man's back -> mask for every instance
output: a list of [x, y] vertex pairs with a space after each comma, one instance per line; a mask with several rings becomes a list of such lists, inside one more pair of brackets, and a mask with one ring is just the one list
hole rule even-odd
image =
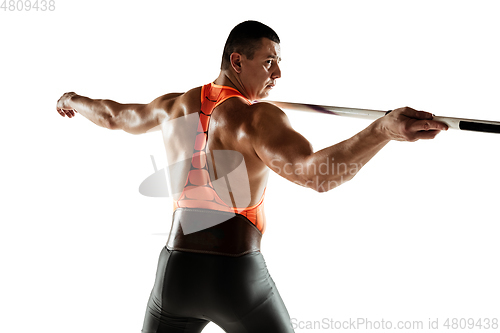
[[[269, 169], [256, 154], [252, 144], [250, 132], [255, 121], [255, 117], [259, 110], [258, 105], [249, 105], [241, 98], [233, 97], [223, 102], [214, 109], [209, 121], [206, 153], [210, 178], [216, 192], [227, 205], [234, 206], [235, 201], [239, 208], [256, 205], [260, 201], [265, 190]], [[178, 200], [184, 189], [191, 165], [200, 117], [201, 103], [201, 86], [173, 98], [169, 102], [171, 106], [165, 114], [159, 119], [164, 140], [168, 162], [170, 182], [174, 201]]]

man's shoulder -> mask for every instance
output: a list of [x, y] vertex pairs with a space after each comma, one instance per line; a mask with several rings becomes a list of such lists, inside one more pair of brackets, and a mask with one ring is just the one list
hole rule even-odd
[[164, 95], [160, 97], [164, 102], [168, 102], [169, 101], [173, 102], [188, 103], [196, 101], [200, 101], [201, 89], [203, 87], [197, 87], [191, 89], [186, 92], [182, 93], [172, 93]]
[[263, 132], [270, 131], [281, 127], [282, 124], [288, 124], [289, 122], [285, 113], [279, 108], [269, 102], [261, 101], [260, 102], [256, 102], [250, 105], [245, 105], [244, 108], [246, 116], [243, 117], [244, 121], [244, 125], [242, 128], [245, 132], [247, 134], [251, 136], [260, 136]]
[[182, 93], [171, 93], [160, 96], [157, 100], [158, 104], [157, 105], [158, 109], [165, 110], [165, 115], [171, 118], [175, 118], [179, 116], [185, 115], [186, 111], [187, 110], [199, 108], [200, 102], [201, 87], [197, 87]]
[[287, 118], [286, 114], [278, 107], [271, 103], [262, 101], [251, 104], [249, 108], [253, 114], [253, 121], [256, 125], [262, 122], [277, 121], [282, 120]]
[[284, 113], [281, 109], [270, 102], [264, 101], [259, 101], [254, 103], [249, 107], [253, 108], [257, 112], [263, 112], [280, 113]]
[[183, 97], [193, 99], [201, 100], [201, 96], [202, 86], [198, 86], [189, 90], [183, 94]]

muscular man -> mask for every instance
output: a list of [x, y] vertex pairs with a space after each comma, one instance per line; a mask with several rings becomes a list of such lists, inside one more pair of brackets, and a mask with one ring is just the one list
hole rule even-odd
[[[220, 75], [214, 82], [183, 93], [166, 94], [147, 104], [121, 104], [108, 100], [94, 100], [72, 93], [65, 93], [57, 103], [57, 112], [72, 119], [77, 111], [96, 124], [109, 129], [121, 129], [134, 135], [161, 129], [165, 143], [174, 202], [174, 213], [172, 227], [166, 247], [161, 252], [154, 286], [148, 304], [142, 332], [200, 332], [211, 320], [228, 332], [293, 332], [287, 310], [267, 269], [259, 247], [265, 228], [263, 201], [269, 168], [290, 181], [320, 192], [327, 191], [350, 179], [379, 151], [391, 140], [408, 141], [434, 138], [447, 125], [432, 120], [432, 115], [406, 107], [398, 109], [372, 123], [368, 127], [347, 140], [314, 152], [309, 142], [292, 128], [284, 112], [271, 104], [258, 101], [268, 96], [280, 75], [280, 40], [272, 29], [258, 22], [248, 21], [240, 24], [231, 31], [224, 49]], [[319, 173], [319, 165], [333, 162], [346, 166]]]

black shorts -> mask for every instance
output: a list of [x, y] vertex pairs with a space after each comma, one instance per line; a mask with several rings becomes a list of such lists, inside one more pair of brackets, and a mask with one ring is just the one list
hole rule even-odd
[[237, 257], [176, 251], [171, 251], [165, 247], [160, 255], [155, 283], [148, 302], [142, 333], [162, 333], [167, 332], [184, 333], [201, 332], [209, 322], [213, 322], [229, 333], [288, 333], [293, 331], [288, 312], [269, 273], [261, 252], [253, 252]]

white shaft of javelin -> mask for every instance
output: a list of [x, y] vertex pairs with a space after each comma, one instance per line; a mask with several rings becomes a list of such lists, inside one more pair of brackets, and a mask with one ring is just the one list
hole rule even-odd
[[[308, 104], [272, 101], [264, 101], [275, 105], [280, 108], [301, 111], [330, 114], [334, 115], [374, 120], [383, 117], [386, 113], [386, 111], [367, 109], [353, 108]], [[451, 128], [460, 130], [460, 122], [469, 122], [473, 123], [500, 126], [500, 122], [470, 119], [436, 116], [432, 119], [445, 123]]]

